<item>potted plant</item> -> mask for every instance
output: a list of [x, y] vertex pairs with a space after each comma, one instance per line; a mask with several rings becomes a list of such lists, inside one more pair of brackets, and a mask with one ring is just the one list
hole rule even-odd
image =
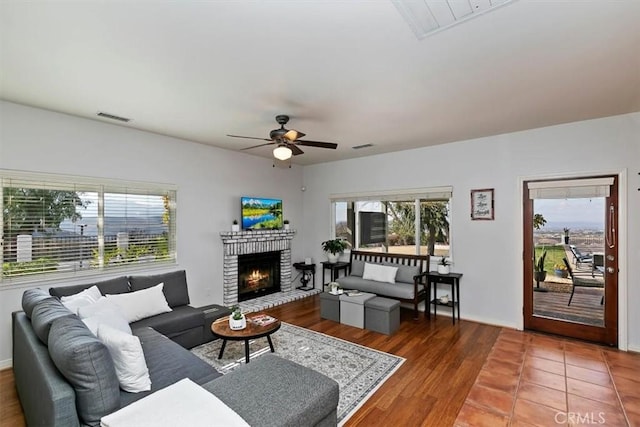
[[290, 229], [290, 225], [289, 220], [285, 219], [283, 222], [285, 231]]
[[325, 241], [321, 243], [322, 249], [326, 252], [328, 259], [329, 263], [336, 263], [338, 259], [340, 254], [344, 252], [348, 245], [346, 241], [341, 239], [333, 239]]
[[534, 262], [534, 279], [536, 282], [536, 290], [541, 290], [544, 288], [540, 288], [539, 283], [544, 281], [546, 278], [546, 272], [544, 268], [544, 262], [548, 251], [544, 250], [538, 260]]
[[230, 329], [235, 330], [240, 330], [246, 328], [246, 317], [238, 306], [231, 307], [232, 312], [229, 318], [229, 325]]
[[563, 230], [564, 232], [564, 242], [565, 244], [569, 244], [569, 235], [570, 229], [565, 227]]
[[239, 227], [238, 220], [233, 220], [232, 226], [232, 230], [233, 232], [237, 232], [239, 231]]
[[450, 264], [446, 257], [443, 256], [439, 261], [437, 266], [437, 270], [439, 274], [449, 274], [450, 270]]
[[568, 277], [568, 273], [567, 269], [565, 265], [560, 263], [556, 263], [554, 266], [554, 272], [557, 277], [566, 278]]

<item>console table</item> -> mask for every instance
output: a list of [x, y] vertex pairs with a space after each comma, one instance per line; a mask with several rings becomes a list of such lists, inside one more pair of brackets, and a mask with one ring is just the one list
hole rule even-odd
[[339, 276], [339, 272], [342, 270], [346, 276], [347, 275], [350, 264], [349, 262], [341, 262], [331, 263], [327, 261], [321, 262], [322, 266], [322, 275], [323, 291], [328, 282], [325, 282], [325, 271], [326, 269], [330, 270], [330, 282], [335, 281]]
[[[452, 311], [452, 321], [455, 326], [456, 310], [457, 309], [458, 322], [460, 319], [460, 297], [459, 282], [463, 274], [459, 273], [455, 273], [441, 274], [436, 271], [430, 271], [427, 276], [427, 298], [430, 298], [432, 286], [433, 284], [433, 299], [430, 300], [430, 305], [432, 305], [434, 309], [434, 319], [437, 315], [437, 307], [438, 305], [451, 307]], [[449, 285], [451, 288], [451, 297], [448, 302], [444, 303], [439, 300], [436, 295], [437, 287], [438, 284]], [[430, 319], [430, 308], [427, 308], [427, 315]]]

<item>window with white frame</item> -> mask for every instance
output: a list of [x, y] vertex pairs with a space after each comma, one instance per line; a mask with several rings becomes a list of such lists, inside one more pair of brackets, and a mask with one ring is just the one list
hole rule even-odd
[[176, 189], [173, 185], [131, 182], [5, 171], [0, 170], [0, 202], [3, 216], [0, 220], [1, 264], [0, 284], [8, 284], [49, 278], [56, 275], [99, 274], [109, 270], [148, 267], [152, 264], [176, 263], [176, 234], [175, 229]]
[[452, 187], [430, 188], [392, 191], [376, 193], [337, 194], [331, 196], [335, 237], [343, 239], [349, 243], [349, 247], [361, 250], [411, 254], [427, 254], [439, 257], [451, 257], [450, 201], [452, 196]]

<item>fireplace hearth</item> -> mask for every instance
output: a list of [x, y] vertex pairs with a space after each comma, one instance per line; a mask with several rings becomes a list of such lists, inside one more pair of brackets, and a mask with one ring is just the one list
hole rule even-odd
[[272, 251], [270, 252], [242, 255], [238, 255], [238, 301], [244, 301], [280, 291], [280, 251]]

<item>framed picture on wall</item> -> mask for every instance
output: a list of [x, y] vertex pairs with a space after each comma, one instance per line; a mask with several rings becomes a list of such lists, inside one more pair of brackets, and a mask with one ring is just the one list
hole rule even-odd
[[471, 220], [494, 220], [494, 189], [480, 189], [476, 190], [471, 190]]

